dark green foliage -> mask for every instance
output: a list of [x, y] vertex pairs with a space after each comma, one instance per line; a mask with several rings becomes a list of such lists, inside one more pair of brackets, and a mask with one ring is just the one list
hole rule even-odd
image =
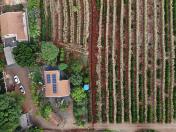
[[0, 72], [0, 94], [4, 94], [6, 92], [5, 87], [3, 76], [3, 74], [4, 73]]
[[[176, 0], [173, 0], [173, 27], [176, 27]], [[176, 35], [176, 28], [173, 28], [174, 36]]]
[[44, 117], [46, 119], [48, 119], [51, 114], [52, 110], [52, 108], [50, 104], [48, 103], [44, 103], [46, 104], [42, 104], [40, 107], [40, 111], [43, 118]]
[[139, 121], [140, 123], [144, 123], [145, 119], [145, 112], [144, 114], [145, 110], [143, 105], [139, 105]]
[[131, 77], [131, 108], [132, 118], [132, 122], [135, 123], [137, 122], [137, 101], [135, 91], [135, 64], [136, 62], [134, 56], [132, 56], [131, 61], [131, 73], [130, 71]]
[[40, 10], [41, 24], [41, 39], [42, 41], [46, 41], [46, 21], [45, 14], [44, 5], [44, 1], [42, 0], [40, 0]]
[[166, 61], [165, 74], [165, 92], [167, 95], [168, 92], [169, 87], [170, 89], [170, 65], [167, 59]]
[[157, 122], [162, 122], [162, 111], [161, 98], [161, 89], [159, 88], [157, 88], [157, 103], [156, 112], [157, 118]]
[[86, 120], [85, 120], [87, 116], [87, 106], [86, 108], [87, 102], [85, 101], [81, 103], [78, 103], [74, 102], [73, 112], [76, 122], [75, 123], [79, 126], [84, 126], [84, 125], [86, 122]]
[[117, 81], [116, 86], [116, 92], [118, 92], [117, 101], [117, 108], [116, 119], [117, 123], [121, 123], [122, 122], [122, 118], [121, 114], [122, 112], [122, 108], [120, 96], [120, 90], [121, 92], [120, 87], [120, 81]]
[[36, 41], [40, 35], [39, 27], [38, 22], [38, 20], [40, 12], [40, 0], [34, 0], [36, 1], [32, 0], [28, 0], [27, 9], [28, 9], [28, 13], [29, 27], [29, 34], [32, 41]]
[[59, 61], [62, 62], [65, 60], [65, 52], [64, 48], [61, 48], [59, 54], [60, 58]]
[[169, 123], [169, 108], [170, 110], [169, 105], [169, 98], [167, 96], [165, 99], [165, 123]]
[[50, 9], [50, 7], [48, 7], [47, 10], [48, 13], [47, 18], [47, 33], [48, 41], [52, 39], [52, 20], [51, 16], [52, 16]]
[[4, 52], [4, 48], [3, 44], [0, 44], [0, 53], [3, 53]]
[[140, 105], [139, 106], [139, 121], [140, 123], [144, 123], [145, 119], [145, 107], [144, 106], [145, 102], [144, 98], [145, 99], [144, 97], [145, 93], [143, 87], [144, 82], [143, 77], [143, 75], [141, 74], [139, 74], [139, 101], [143, 103]]
[[128, 113], [129, 107], [129, 100], [128, 102], [129, 98], [128, 91], [129, 93], [127, 85], [126, 76], [124, 76], [128, 74], [126, 72], [128, 71], [124, 71], [123, 82], [124, 92], [123, 90], [124, 94], [123, 92], [124, 98], [124, 110], [125, 108], [126, 112], [124, 112], [124, 121], [127, 122], [129, 121], [129, 111]]
[[144, 94], [143, 83], [143, 78], [142, 74], [139, 74], [139, 101], [143, 103], [140, 105], [139, 106], [139, 122], [142, 123], [145, 121], [145, 114], [144, 111], [145, 113], [144, 102], [145, 104], [144, 97], [145, 92]]
[[19, 124], [19, 119], [21, 114], [21, 110], [23, 99], [21, 96], [17, 95], [14, 93], [12, 93], [8, 94], [10, 93], [6, 94], [0, 95], [0, 124], [1, 131], [2, 131], [6, 132], [5, 131], [9, 132], [14, 130]]
[[31, 75], [31, 77], [32, 81], [36, 83], [37, 85], [41, 85], [43, 82], [42, 75], [39, 67], [33, 67], [33, 70], [30, 75]]
[[169, 16], [168, 18], [169, 14], [169, 10], [168, 12], [169, 6], [169, 0], [164, 0], [164, 5], [165, 17], [164, 15], [165, 19], [165, 23], [167, 24], [168, 22], [168, 20]]
[[14, 57], [16, 61], [19, 65], [23, 67], [27, 66], [30, 67], [35, 65], [36, 59], [36, 53], [38, 48], [36, 47], [38, 46], [28, 43], [24, 43], [22, 42], [18, 44], [17, 47], [16, 46], [13, 50]]
[[[112, 68], [113, 70], [112, 63], [112, 59], [109, 59], [109, 64], [108, 69], [109, 75], [108, 82], [109, 96], [109, 120], [112, 124], [114, 121], [114, 107], [113, 100], [114, 102], [113, 97], [113, 80], [112, 82], [113, 78], [113, 73]], [[112, 58], [112, 56], [109, 52], [109, 58]], [[112, 47], [110, 45], [109, 49], [111, 52]]]
[[176, 119], [176, 87], [174, 87], [173, 94], [173, 103], [174, 113], [173, 117], [174, 115], [174, 119]]
[[59, 66], [59, 70], [62, 70], [63, 71], [67, 69], [68, 67], [68, 65], [64, 63], [61, 63]]
[[148, 105], [147, 116], [147, 121], [148, 123], [152, 123], [153, 121], [153, 115], [152, 106], [150, 105]]
[[4, 68], [5, 64], [4, 60], [0, 60], [0, 72], [2, 72]]
[[128, 4], [128, 0], [124, 0], [124, 4]]
[[76, 74], [72, 74], [70, 78], [70, 80], [73, 86], [78, 86], [82, 84], [83, 78], [80, 73], [74, 73]]
[[148, 97], [152, 96], [151, 95], [151, 82], [152, 76], [151, 69], [148, 69], [147, 74], [147, 83], [148, 93]]
[[68, 65], [70, 65], [71, 71], [71, 72], [76, 73], [82, 72], [81, 71], [83, 67], [80, 61], [76, 60], [74, 60]]
[[77, 86], [79, 87], [75, 87], [72, 92], [71, 95], [73, 99], [76, 103], [80, 103], [84, 101], [85, 100], [87, 100], [87, 96], [83, 89], [84, 88]]
[[139, 100], [142, 101], [144, 100], [144, 96], [143, 85], [143, 78], [142, 74], [139, 74]]
[[42, 42], [41, 51], [41, 55], [44, 60], [48, 64], [54, 65], [56, 62], [57, 57], [59, 52], [59, 50], [53, 43], [49, 42]]
[[96, 0], [96, 6], [97, 10], [100, 10], [101, 6], [101, 0]]
[[39, 128], [35, 126], [34, 127], [30, 127], [27, 131], [28, 132], [43, 132], [43, 129]]
[[3, 6], [2, 12], [4, 13], [9, 12], [16, 12], [21, 11], [25, 8], [24, 7], [22, 4], [18, 4], [16, 5], [7, 5]]

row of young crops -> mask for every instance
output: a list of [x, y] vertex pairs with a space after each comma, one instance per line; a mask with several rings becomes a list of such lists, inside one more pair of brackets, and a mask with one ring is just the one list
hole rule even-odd
[[[158, 122], [169, 123], [176, 119], [176, 62], [175, 53], [176, 39], [173, 38], [176, 34], [176, 30], [172, 28], [176, 26], [176, 0], [108, 0], [83, 0], [52, 0], [44, 2], [41, 12], [42, 22], [47, 27], [42, 27], [42, 40], [55, 40], [55, 42], [60, 42], [68, 46], [69, 43], [74, 44], [74, 49], [77, 45], [86, 49], [89, 47], [91, 79], [92, 105], [91, 103], [93, 122], [102, 122], [119, 123], [128, 122], [133, 123]], [[88, 38], [90, 43], [88, 46]]]
[[93, 24], [97, 25], [98, 36], [95, 43], [97, 49], [97, 53], [93, 53], [97, 59], [96, 66], [96, 84], [94, 89], [97, 93], [91, 95], [96, 97], [96, 105], [94, 105], [95, 112], [93, 117], [94, 122], [100, 122], [121, 123], [125, 122], [136, 123], [150, 123], [154, 122], [167, 123], [173, 122], [176, 117], [176, 71], [175, 73], [176, 67], [175, 50], [176, 41], [174, 38], [176, 32], [173, 28], [176, 24], [176, 0], [154, 0], [156, 1], [148, 0], [122, 0], [118, 1], [114, 0], [96, 0], [97, 19]]
[[63, 46], [66, 46], [71, 49], [76, 49], [82, 51], [87, 50], [88, 46], [89, 31], [90, 17], [90, 13], [89, 15], [90, 9], [90, 5], [89, 0], [83, 0], [85, 1], [79, 0], [47, 0], [42, 2], [42, 4], [43, 8], [41, 12], [42, 16], [42, 25], [46, 25], [46, 27], [42, 27], [42, 29], [43, 39], [45, 39], [44, 35], [47, 34], [46, 40], [49, 36], [49, 40], [52, 40], [59, 44]]

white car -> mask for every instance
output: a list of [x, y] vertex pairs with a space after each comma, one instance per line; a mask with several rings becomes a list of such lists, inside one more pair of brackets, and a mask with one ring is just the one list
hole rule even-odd
[[18, 76], [16, 75], [15, 74], [14, 79], [16, 84], [20, 84], [20, 81]]
[[25, 94], [25, 89], [21, 84], [20, 88], [19, 88], [21, 93], [24, 94]]

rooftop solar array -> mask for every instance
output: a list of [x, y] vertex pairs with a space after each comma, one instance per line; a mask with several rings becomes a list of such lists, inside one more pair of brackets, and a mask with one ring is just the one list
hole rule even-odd
[[53, 93], [57, 93], [57, 88], [56, 83], [53, 83]]
[[46, 75], [47, 79], [47, 83], [51, 83], [51, 81], [50, 74], [48, 74]]
[[56, 74], [52, 74], [52, 83], [56, 83]]
[[57, 89], [56, 80], [56, 74], [52, 74], [52, 79], [53, 89], [53, 93], [57, 93]]

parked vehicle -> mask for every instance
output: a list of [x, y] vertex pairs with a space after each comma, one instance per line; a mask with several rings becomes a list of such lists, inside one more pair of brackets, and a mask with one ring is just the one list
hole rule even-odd
[[21, 84], [20, 88], [19, 88], [21, 93], [24, 94], [25, 94], [25, 89]]
[[20, 81], [18, 76], [16, 75], [15, 74], [14, 79], [16, 84], [20, 84]]

